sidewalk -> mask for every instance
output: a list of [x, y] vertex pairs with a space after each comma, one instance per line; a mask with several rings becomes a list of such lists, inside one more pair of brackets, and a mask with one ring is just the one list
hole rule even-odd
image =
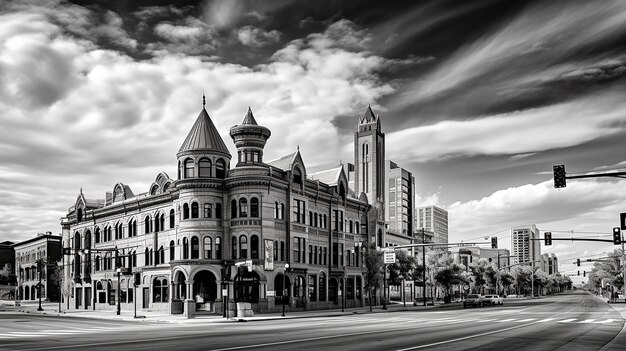
[[138, 322], [181, 323], [214, 323], [237, 322], [248, 322], [269, 320], [343, 316], [357, 314], [374, 314], [394, 312], [423, 310], [459, 306], [461, 303], [441, 304], [437, 303], [433, 306], [412, 306], [408, 301], [406, 307], [401, 303], [393, 302], [387, 305], [388, 310], [382, 310], [382, 306], [373, 306], [371, 313], [368, 306], [353, 308], [346, 308], [343, 313], [340, 309], [309, 311], [290, 311], [286, 308], [284, 318], [281, 312], [275, 313], [259, 313], [252, 317], [246, 317], [224, 318], [220, 315], [208, 314], [198, 314], [191, 320], [181, 315], [173, 315], [163, 312], [137, 311], [137, 319], [134, 311], [121, 311], [120, 315], [116, 315], [116, 310], [75, 310], [58, 313], [58, 303], [42, 303], [43, 311], [37, 311], [38, 303], [24, 302], [19, 306], [0, 306], [0, 312], [17, 312], [66, 317], [76, 317], [100, 319], [134, 321]]

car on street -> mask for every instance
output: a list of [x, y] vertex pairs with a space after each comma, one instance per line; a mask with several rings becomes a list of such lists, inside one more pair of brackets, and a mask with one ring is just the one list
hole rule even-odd
[[500, 296], [496, 295], [485, 295], [484, 298], [484, 304], [487, 305], [503, 305], [503, 300]]
[[480, 294], [468, 294], [463, 302], [463, 307], [466, 308], [469, 306], [475, 307], [479, 307], [483, 306], [485, 302], [483, 298]]

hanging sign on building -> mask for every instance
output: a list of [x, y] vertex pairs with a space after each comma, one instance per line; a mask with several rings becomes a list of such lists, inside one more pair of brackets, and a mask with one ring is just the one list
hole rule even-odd
[[264, 261], [264, 270], [274, 270], [274, 256], [273, 258], [274, 250], [274, 241], [272, 240], [265, 240], [264, 243], [265, 250]]

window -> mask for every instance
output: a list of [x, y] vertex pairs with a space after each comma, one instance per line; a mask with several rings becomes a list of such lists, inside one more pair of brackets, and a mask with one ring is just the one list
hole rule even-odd
[[313, 246], [311, 245], [309, 245], [309, 253], [308, 251], [309, 259], [309, 264], [313, 264], [314, 261], [313, 256]]
[[211, 162], [208, 158], [203, 158], [199, 160], [198, 167], [198, 173], [199, 177], [204, 178], [212, 177], [211, 176]]
[[295, 237], [293, 239], [293, 247], [294, 257], [293, 255], [294, 262], [300, 262], [305, 263], [305, 238]]
[[222, 238], [219, 237], [215, 238], [215, 258], [218, 259], [222, 259], [222, 252], [221, 239]]
[[326, 299], [326, 277], [324, 272], [320, 272], [318, 280], [319, 282], [318, 286], [319, 290], [319, 301], [325, 301]]
[[251, 249], [251, 259], [259, 259], [259, 241], [258, 236], [252, 234], [250, 242], [251, 246], [250, 251]]
[[152, 298], [153, 303], [167, 302], [169, 301], [168, 294], [168, 282], [166, 278], [160, 278], [158, 277], [153, 280], [153, 300]]
[[314, 224], [313, 213], [312, 211], [309, 211], [309, 225], [312, 226]]
[[95, 243], [99, 243], [100, 241], [100, 228], [97, 227], [95, 230]]
[[231, 202], [231, 218], [237, 218], [237, 204], [236, 200], [233, 199]]
[[158, 190], [158, 185], [154, 184], [150, 190], [150, 195], [156, 195]]
[[170, 241], [169, 249], [170, 261], [176, 260], [175, 259], [175, 243], [172, 239], [172, 241]]
[[204, 218], [211, 218], [212, 216], [212, 205], [208, 203], [205, 203], [204, 206]]
[[240, 250], [239, 250], [241, 259], [246, 259], [248, 258], [247, 253], [248, 245], [246, 236], [242, 235], [239, 239]]
[[199, 250], [200, 252], [199, 245], [199, 241], [198, 237], [194, 236], [191, 239], [191, 259], [198, 259], [199, 257]]
[[216, 162], [215, 169], [216, 167], [216, 178], [220, 179], [224, 179], [225, 177], [226, 172], [225, 171], [225, 162], [222, 160], [224, 159], [218, 159]]
[[188, 259], [189, 255], [189, 245], [188, 238], [184, 237], [186, 238], [183, 238], [183, 259]]
[[159, 222], [160, 217], [158, 213], [155, 217], [154, 222], [154, 226], [155, 232], [159, 232], [160, 230], [160, 220]]
[[239, 199], [239, 217], [247, 217], [247, 199], [243, 198]]
[[191, 205], [191, 218], [198, 218], [199, 216], [199, 211], [198, 204], [197, 202], [193, 202]]
[[207, 236], [203, 239], [204, 259], [211, 259], [212, 257], [212, 238]]
[[293, 209], [294, 221], [294, 222], [298, 223], [305, 224], [305, 202], [302, 200], [294, 199]]
[[286, 242], [282, 241], [280, 243], [280, 253], [281, 261], [285, 261], [285, 243]]
[[360, 225], [358, 221], [356, 222], [355, 223], [355, 232], [356, 234], [360, 234]]
[[144, 230], [145, 234], [151, 233], [150, 232], [151, 220], [149, 216], [146, 216], [144, 222]]
[[172, 209], [170, 210], [169, 219], [170, 224], [169, 222], [170, 229], [173, 229], [175, 225], [175, 213], [174, 209]]
[[134, 219], [130, 221], [128, 225], [128, 236], [131, 237], [137, 236], [137, 223]]
[[281, 207], [280, 210], [280, 219], [284, 219], [285, 217], [285, 208], [284, 203], [281, 203], [280, 206]]
[[187, 158], [189, 159], [186, 159], [184, 164], [185, 170], [185, 178], [193, 178], [194, 176], [194, 163], [192, 159], [191, 158]]
[[188, 219], [189, 217], [189, 205], [186, 203], [184, 203], [183, 206], [183, 219]]
[[181, 180], [179, 179], [181, 179], [181, 163], [182, 162], [178, 161], [178, 166], [177, 179]]
[[278, 261], [278, 249], [279, 243], [277, 239], [274, 243], [274, 247], [273, 248], [274, 252], [273, 253], [273, 257], [274, 261]]
[[252, 197], [250, 203], [250, 216], [253, 217], [259, 217], [259, 202], [257, 198], [256, 197]]
[[275, 219], [279, 219], [280, 218], [279, 215], [280, 214], [279, 203], [277, 202], [275, 202], [274, 209], [274, 217]]
[[231, 242], [232, 251], [231, 254], [231, 259], [237, 259], [237, 238], [233, 236]]
[[307, 279], [308, 279], [308, 285], [307, 283], [308, 292], [308, 296], [310, 301], [314, 302], [317, 300], [316, 297], [316, 277], [313, 275], [309, 275]]
[[332, 265], [337, 266], [338, 264], [338, 243], [333, 243], [332, 252], [333, 257], [332, 261]]
[[296, 167], [293, 171], [293, 183], [297, 184], [302, 185], [303, 178], [302, 175], [300, 168]]
[[144, 252], [144, 266], [148, 266], [149, 265], [149, 261], [150, 257], [149, 250], [147, 247]]
[[344, 264], [344, 243], [340, 244], [340, 249], [338, 253], [339, 253], [340, 257], [340, 265], [343, 266]]
[[121, 239], [123, 237], [122, 230], [122, 225], [121, 223], [117, 223], [115, 227], [115, 239]]
[[220, 219], [222, 218], [222, 207], [221, 203], [216, 203], [215, 206], [215, 218]]

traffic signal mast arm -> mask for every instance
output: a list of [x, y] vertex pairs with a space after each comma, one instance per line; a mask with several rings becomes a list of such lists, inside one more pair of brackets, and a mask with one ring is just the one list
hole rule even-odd
[[586, 174], [576, 175], [567, 175], [565, 169], [565, 165], [553, 165], [553, 172], [554, 188], [561, 188], [566, 187], [566, 180], [569, 179], [595, 178], [600, 177], [609, 177], [626, 178], [626, 171], [616, 171], [602, 172], [590, 171]]

